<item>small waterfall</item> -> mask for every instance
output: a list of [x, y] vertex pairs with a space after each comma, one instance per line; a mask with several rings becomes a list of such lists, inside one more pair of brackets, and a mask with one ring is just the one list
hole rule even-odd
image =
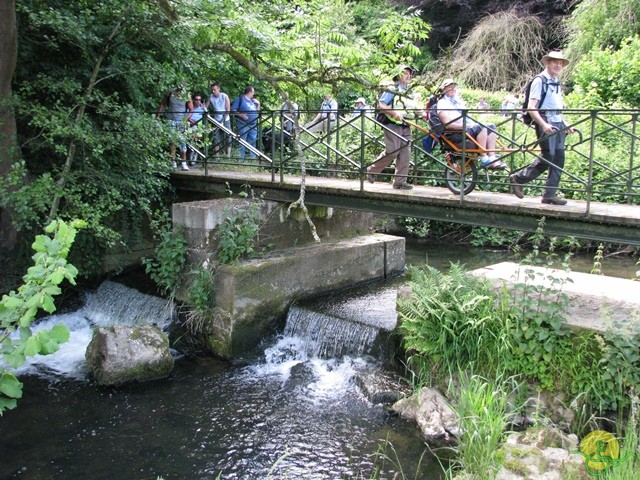
[[17, 373], [32, 373], [48, 376], [52, 374], [81, 379], [85, 377], [85, 352], [93, 334], [93, 329], [97, 326], [109, 326], [118, 324], [135, 325], [154, 324], [164, 330], [169, 326], [173, 318], [174, 305], [165, 299], [144, 294], [132, 288], [110, 281], [104, 281], [95, 292], [87, 292], [84, 306], [74, 312], [51, 315], [40, 320], [32, 325], [32, 330], [49, 329], [58, 324], [65, 324], [71, 333], [69, 341], [60, 345], [60, 349], [52, 355], [29, 357]]
[[84, 309], [84, 314], [89, 321], [98, 326], [108, 326], [116, 324], [135, 325], [155, 324], [162, 329], [167, 328], [173, 319], [173, 304], [165, 299], [145, 294], [121, 284], [105, 280], [94, 293], [87, 294], [86, 303]]
[[304, 338], [306, 353], [309, 357], [330, 358], [338, 358], [349, 355], [358, 357], [370, 353], [379, 332], [377, 327], [356, 322], [345, 320], [334, 316], [316, 312], [307, 309], [294, 306], [289, 311], [284, 332], [285, 336]]

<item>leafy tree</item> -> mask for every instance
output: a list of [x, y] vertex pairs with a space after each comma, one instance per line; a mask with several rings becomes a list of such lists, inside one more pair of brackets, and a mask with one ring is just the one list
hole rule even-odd
[[450, 56], [441, 61], [443, 73], [441, 77], [452, 76], [469, 86], [489, 90], [519, 91], [531, 77], [540, 71], [540, 58], [546, 53], [547, 45], [562, 33], [551, 24], [544, 27], [537, 17], [531, 15], [523, 16], [514, 9], [485, 16], [478, 21], [469, 34], [454, 47]]
[[575, 68], [572, 75], [575, 86], [571, 96], [572, 103], [581, 108], [604, 108], [613, 106], [619, 108], [629, 107], [634, 108], [640, 107], [640, 93], [637, 86], [640, 82], [640, 36], [635, 36], [622, 42], [619, 49], [608, 48], [592, 50]]
[[[45, 355], [53, 353], [59, 349], [59, 345], [69, 339], [69, 332], [65, 325], [58, 325], [49, 330], [41, 330], [34, 334], [30, 327], [40, 309], [50, 314], [55, 311], [54, 296], [61, 293], [60, 285], [65, 279], [74, 285], [77, 269], [67, 262], [67, 257], [76, 235], [77, 229], [84, 226], [84, 222], [72, 221], [69, 225], [63, 221], [54, 221], [44, 231], [49, 234], [53, 234], [53, 238], [46, 235], [37, 236], [32, 248], [37, 252], [32, 256], [34, 264], [23, 278], [24, 283], [18, 290], [3, 296], [0, 302], [0, 352], [5, 363], [10, 368], [16, 369], [25, 362], [26, 358], [38, 354]], [[22, 395], [22, 385], [12, 372], [0, 365], [0, 416], [5, 409], [15, 408], [17, 401]], [[14, 332], [19, 334], [16, 338]]]
[[572, 61], [569, 67], [577, 66], [580, 60], [592, 50], [606, 49], [610, 47], [616, 49], [622, 44], [624, 39], [634, 36], [640, 32], [640, 0], [581, 0], [576, 6], [571, 15], [567, 20], [567, 25], [570, 30], [569, 41], [567, 47], [567, 55]]
[[0, 206], [11, 211], [15, 226], [27, 237], [52, 218], [85, 218], [88, 228], [79, 235], [73, 258], [85, 274], [91, 273], [86, 258], [98, 266], [101, 251], [130, 244], [140, 237], [143, 226], [152, 218], [153, 207], [170, 199], [168, 180], [171, 164], [165, 153], [169, 138], [163, 126], [152, 117], [167, 88], [184, 79], [202, 92], [210, 81], [224, 75], [227, 92], [249, 83], [257, 84], [263, 105], [277, 105], [289, 97], [315, 108], [320, 92], [328, 86], [339, 93], [353, 85], [368, 88], [377, 85], [380, 77], [400, 62], [408, 63], [420, 53], [414, 43], [426, 38], [429, 28], [414, 13], [381, 6], [380, 0], [372, 0], [372, 17], [383, 17], [379, 25], [364, 17], [361, 3], [357, 19], [351, 12], [351, 4], [342, 0], [305, 2], [300, 13], [284, 0], [252, 2], [250, 9], [237, 0], [170, 2], [166, 0], [116, 0], [107, 3], [78, 0], [25, 0], [16, 6], [20, 51], [13, 84], [18, 100], [16, 115], [19, 139], [23, 161], [17, 162], [0, 178]]

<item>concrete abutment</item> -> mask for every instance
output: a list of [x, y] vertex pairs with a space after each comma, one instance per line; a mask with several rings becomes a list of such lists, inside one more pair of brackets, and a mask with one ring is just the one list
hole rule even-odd
[[[292, 302], [370, 281], [402, 274], [405, 266], [405, 241], [403, 237], [371, 233], [376, 218], [370, 213], [315, 207], [310, 211], [321, 242], [317, 244], [313, 239], [306, 218], [300, 215], [286, 216], [286, 205], [273, 202], [258, 202], [258, 218], [261, 225], [257, 249], [270, 243], [274, 246], [261, 258], [248, 260], [236, 265], [221, 265], [214, 261], [218, 242], [216, 237], [217, 227], [231, 215], [237, 215], [256, 206], [256, 200], [240, 199], [220, 199], [176, 204], [172, 207], [174, 227], [183, 226], [188, 243], [188, 269], [204, 266], [208, 268], [217, 264], [214, 279], [215, 307], [205, 326], [206, 347], [215, 355], [230, 359], [251, 348], [283, 321]], [[186, 301], [188, 285], [179, 294], [179, 300]]]

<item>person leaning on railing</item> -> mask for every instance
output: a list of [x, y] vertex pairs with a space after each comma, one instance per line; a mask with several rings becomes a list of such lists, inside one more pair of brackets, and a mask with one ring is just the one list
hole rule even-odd
[[545, 204], [563, 205], [567, 203], [566, 199], [557, 196], [561, 174], [565, 159], [565, 144], [566, 134], [574, 132], [571, 128], [567, 129], [562, 116], [562, 110], [564, 106], [561, 86], [558, 80], [559, 75], [563, 69], [569, 62], [560, 51], [553, 51], [542, 57], [542, 62], [545, 67], [542, 73], [536, 76], [531, 82], [529, 98], [527, 106], [528, 112], [534, 123], [542, 158], [537, 158], [529, 165], [520, 171], [510, 176], [511, 186], [511, 192], [519, 198], [524, 198], [523, 185], [535, 179], [546, 170], [548, 170], [546, 185], [541, 201]]

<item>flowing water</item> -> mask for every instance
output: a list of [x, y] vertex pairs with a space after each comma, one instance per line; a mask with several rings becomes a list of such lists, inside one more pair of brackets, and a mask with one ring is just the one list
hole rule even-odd
[[[326, 297], [292, 307], [282, 334], [266, 340], [256, 352], [233, 365], [210, 358], [177, 357], [175, 370], [168, 379], [118, 388], [99, 388], [86, 378], [84, 352], [94, 326], [116, 322], [133, 324], [154, 323], [166, 329], [173, 315], [166, 302], [109, 281], [87, 296], [84, 306], [75, 312], [52, 316], [40, 324], [44, 326], [64, 322], [72, 332], [71, 340], [54, 356], [37, 358], [21, 369], [20, 376], [26, 387], [18, 408], [0, 417], [0, 479], [92, 479], [97, 480], [170, 479], [270, 479], [367, 479], [374, 478], [441, 479], [441, 468], [426, 450], [416, 427], [390, 414], [383, 406], [370, 403], [355, 386], [355, 375], [386, 370], [378, 359], [386, 358], [378, 337], [395, 326], [395, 298], [396, 280]], [[506, 252], [447, 245], [408, 244], [407, 261], [413, 264], [425, 263], [446, 271], [450, 262], [459, 261], [471, 269], [511, 259]], [[630, 259], [605, 259], [604, 273], [631, 279], [637, 269]], [[573, 270], [590, 271], [590, 258], [572, 260]]]
[[401, 468], [407, 478], [441, 479], [441, 467], [427, 453], [416, 426], [390, 414], [384, 406], [370, 403], [355, 385], [355, 375], [381, 372], [386, 367], [379, 362], [382, 347], [376, 342], [379, 332], [391, 331], [395, 325], [395, 288], [390, 285], [371, 286], [292, 307], [282, 334], [266, 340], [260, 349], [234, 365], [209, 358], [178, 357], [174, 373], [165, 380], [117, 388], [99, 388], [85, 378], [84, 352], [94, 326], [111, 324], [114, 318], [136, 324], [155, 322], [165, 328], [170, 309], [129, 288], [108, 281], [88, 297], [84, 307], [75, 312], [54, 316], [42, 322], [44, 326], [64, 322], [72, 332], [71, 339], [56, 355], [36, 359], [19, 372], [26, 388], [18, 409], [6, 412], [0, 423], [0, 479], [155, 479], [159, 475], [167, 479], [250, 479], [367, 479], [371, 478], [392, 479]]

